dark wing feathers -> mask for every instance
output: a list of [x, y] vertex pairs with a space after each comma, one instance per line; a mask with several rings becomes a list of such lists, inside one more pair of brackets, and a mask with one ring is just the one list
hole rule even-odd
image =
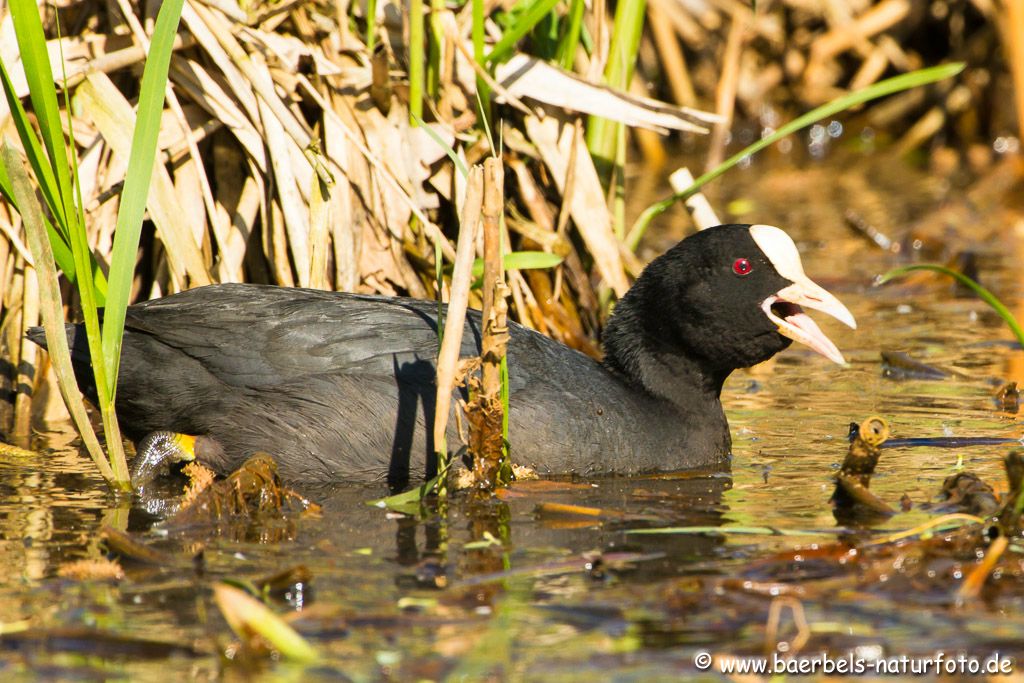
[[[242, 285], [218, 285], [219, 298], [211, 296], [210, 288], [185, 292], [172, 298], [150, 301], [130, 309], [125, 323], [130, 332], [147, 334], [199, 361], [209, 372], [230, 385], [256, 387], [278, 384], [324, 373], [365, 373], [384, 376], [392, 372], [395, 359], [433, 359], [437, 352], [435, 303], [315, 291]], [[462, 351], [466, 356], [479, 353], [479, 315], [473, 315], [468, 323]], [[202, 291], [202, 297], [188, 295]], [[317, 300], [323, 305], [310, 305]]]

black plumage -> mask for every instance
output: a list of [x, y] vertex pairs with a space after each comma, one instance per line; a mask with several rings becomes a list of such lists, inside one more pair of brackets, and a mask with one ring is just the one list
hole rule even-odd
[[[210, 448], [199, 448], [198, 457], [219, 472], [229, 471], [254, 451], [266, 451], [277, 457], [283, 477], [295, 481], [368, 480], [388, 478], [394, 485], [433, 474], [431, 426], [433, 420], [437, 306], [433, 302], [253, 285], [210, 285], [128, 308], [116, 409], [126, 435], [137, 441], [151, 431], [166, 430], [207, 437]], [[730, 371], [765, 360], [791, 343], [761, 305], [792, 283], [751, 236], [750, 226], [721, 226], [691, 236], [651, 263], [617, 307], [606, 329], [604, 365], [514, 322], [509, 325], [510, 439], [514, 461], [544, 473], [600, 474], [726, 467], [730, 448], [729, 430], [718, 395]], [[79, 382], [87, 394], [94, 393], [83, 327], [67, 326]], [[469, 312], [461, 353], [466, 357], [479, 354], [480, 313]], [[449, 452], [459, 448], [453, 420], [448, 432]], [[747, 260], [750, 272], [739, 274], [739, 260]]]

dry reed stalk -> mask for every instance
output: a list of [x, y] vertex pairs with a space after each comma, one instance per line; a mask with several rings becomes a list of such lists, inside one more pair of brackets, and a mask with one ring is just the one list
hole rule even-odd
[[[32, 262], [32, 258], [28, 248], [20, 238], [20, 219], [19, 222], [19, 227], [9, 224], [4, 218], [0, 218], [0, 232], [6, 239], [6, 241], [0, 241], [0, 267], [4, 264], [13, 251], [31, 267]], [[6, 271], [0, 270], [0, 282], [5, 282], [7, 277], [4, 277]]]
[[9, 287], [7, 310], [3, 325], [0, 329], [9, 359], [10, 367], [8, 374], [9, 390], [12, 397], [8, 418], [13, 437], [18, 418], [18, 404], [23, 401], [25, 392], [24, 369], [19, 362], [23, 343], [23, 318], [25, 294], [25, 269], [22, 263], [15, 261]]
[[573, 122], [575, 131], [570, 148], [564, 182], [561, 188], [562, 201], [558, 209], [557, 222], [554, 227], [554, 232], [557, 237], [564, 238], [567, 230], [571, 214], [571, 207], [574, 201], [576, 186], [576, 172], [580, 148], [583, 147], [583, 120], [577, 117]]
[[[305, 90], [323, 110], [327, 118], [334, 118], [338, 126], [338, 130], [342, 132], [349, 142], [353, 144], [387, 186], [394, 190], [397, 197], [421, 223], [430, 238], [440, 246], [445, 257], [453, 261], [456, 252], [437, 226], [423, 213], [395, 175], [382, 159], [372, 152], [364, 141], [342, 121], [324, 101], [322, 97], [304, 78], [300, 78], [300, 84], [305, 86]], [[402, 150], [401, 158], [405, 158]]]
[[[179, 127], [191, 160], [191, 175], [199, 189], [201, 203], [190, 201], [180, 205], [186, 207], [194, 206], [205, 209], [205, 213], [212, 220], [215, 213], [215, 201], [198, 147], [197, 140], [174, 90], [172, 83], [168, 81], [165, 87], [165, 100]], [[127, 0], [116, 0], [127, 22], [136, 41], [148, 54], [150, 48], [148, 35], [135, 15]], [[196, 235], [199, 245], [203, 242], [201, 233], [205, 232], [205, 217], [201, 211], [191, 222], [200, 234]], [[176, 185], [183, 170], [179, 167], [175, 175]]]
[[1004, 43], [1006, 47], [1007, 57], [1014, 84], [1014, 97], [1018, 127], [1018, 136], [1024, 139], [1024, 0], [1003, 0], [1002, 4], [1006, 19], [1002, 33], [1004, 37]]
[[[89, 73], [98, 72], [109, 74], [141, 63], [146, 55], [146, 49], [138, 45], [125, 48], [99, 55], [82, 64], [69, 66], [67, 74], [67, 88], [73, 88], [80, 84]], [[195, 42], [192, 36], [179, 34], [175, 39], [173, 46], [173, 51], [178, 52], [186, 50], [194, 46]], [[27, 95], [27, 91], [23, 93], [19, 91], [19, 96]]]
[[498, 96], [499, 102], [508, 104], [522, 113], [528, 115], [535, 113], [518, 97], [507, 90], [505, 86], [497, 81], [489, 74], [485, 68], [476, 61], [463, 40], [459, 40], [457, 36], [449, 33], [449, 39], [453, 41], [460, 54], [472, 68], [477, 76], [481, 78]]
[[[338, 128], [337, 119], [328, 115], [323, 118], [323, 135], [326, 153], [343, 171], [335, 175], [335, 186], [332, 193], [332, 210], [336, 219], [332, 221], [331, 238], [333, 249], [333, 259], [335, 288], [344, 291], [355, 291], [360, 282], [359, 258], [363, 233], [366, 228], [365, 208], [360, 197], [360, 189], [369, 183], [369, 169], [366, 161], [345, 142], [344, 135]], [[335, 106], [342, 115], [349, 113], [342, 98], [335, 96]]]
[[906, 17], [911, 8], [909, 0], [885, 0], [870, 7], [850, 22], [834, 28], [826, 34], [817, 38], [814, 42], [811, 50], [809, 71], [815, 64], [829, 60], [848, 50], [856, 48], [865, 56], [871, 52], [870, 38], [892, 27]]
[[[41, 298], [41, 315], [52, 362], [61, 365], [63, 370], [58, 376], [60, 390], [80, 436], [95, 464], [103, 477], [109, 481], [114, 479], [114, 473], [99, 443], [75, 384], [67, 337], [64, 331], [64, 313], [60, 304], [62, 300], [58, 285], [58, 277], [52, 251], [43, 226], [41, 211], [35, 212], [28, 210], [21, 216], [26, 225], [24, 229], [41, 277], [38, 282], [39, 287], [46, 290], [46, 296]], [[35, 198], [19, 154], [6, 144], [0, 150], [3, 160], [11, 176], [15, 200], [18, 206], [30, 207]]]
[[[193, 8], [201, 21], [207, 26], [223, 52], [248, 82], [247, 89], [252, 91], [280, 124], [284, 131], [299, 149], [304, 149], [310, 144], [311, 134], [277, 95], [273, 78], [258, 52], [250, 56], [235, 38], [232, 26], [224, 17], [199, 4], [187, 5]], [[186, 20], [185, 11], [182, 20]]]
[[289, 250], [294, 261], [298, 285], [304, 287], [309, 287], [310, 266], [309, 249], [307, 239], [309, 233], [308, 216], [305, 203], [298, 189], [290, 152], [290, 141], [281, 122], [265, 99], [261, 97], [258, 102], [270, 156], [276, 193], [282, 213], [284, 230], [286, 237], [278, 243], [282, 253]]
[[616, 122], [665, 134], [669, 130], [705, 133], [707, 124], [721, 120], [719, 116], [683, 107], [676, 107], [648, 97], [644, 94], [637, 94], [586, 81], [573, 74], [533, 57], [525, 55], [516, 55], [497, 68], [497, 76], [509, 94], [538, 101], [548, 105], [573, 112], [598, 116]]
[[[612, 226], [612, 219], [604, 199], [604, 193], [590, 154], [577, 154], [574, 166], [575, 187], [570, 205], [570, 211], [576, 226], [594, 258], [599, 272], [604, 280], [618, 296], [622, 296], [629, 286]], [[538, 146], [538, 150], [555, 180], [560, 192], [564, 192], [564, 179], [568, 177], [569, 160], [573, 143], [585, 146], [578, 128], [572, 124], [564, 124], [552, 116], [548, 116], [542, 121], [529, 115], [525, 120], [527, 134]]]
[[27, 438], [31, 432], [31, 419], [32, 401], [38, 365], [39, 347], [33, 343], [29, 343], [26, 336], [28, 329], [40, 325], [39, 284], [34, 267], [24, 266], [22, 307], [18, 318], [21, 325], [15, 328], [20, 331], [18, 349], [13, 355], [16, 359], [17, 377], [15, 384], [16, 390], [12, 435], [16, 438]]
[[[648, 11], [651, 26], [657, 21], [664, 21], [681, 40], [683, 44], [695, 50], [704, 49], [712, 36], [708, 30], [701, 26], [698, 20], [683, 4], [669, 0], [649, 0]], [[656, 8], [654, 15], [650, 14], [650, 8]]]
[[288, 254], [287, 233], [285, 225], [285, 215], [278, 201], [274, 199], [268, 203], [270, 231], [264, 231], [265, 239], [264, 249], [271, 261], [276, 281], [286, 287], [295, 287], [297, 283], [294, 279]]
[[870, 52], [853, 77], [850, 82], [850, 89], [856, 90], [866, 87], [877, 81], [884, 73], [890, 63], [888, 56], [885, 49], [881, 47], [874, 47]]
[[[667, 157], [667, 153], [662, 142], [662, 135], [652, 130], [636, 126], [633, 130], [633, 136], [644, 160], [645, 164], [652, 172], [665, 164]], [[630, 82], [629, 92], [635, 95], [644, 96], [646, 89], [639, 74], [635, 72]], [[625, 136], [625, 127], [620, 127]]]
[[782, 609], [788, 607], [791, 611], [794, 625], [797, 631], [789, 644], [788, 652], [794, 655], [799, 652], [807, 643], [812, 635], [812, 631], [806, 616], [802, 603], [792, 596], [779, 596], [773, 598], [769, 608], [769, 613], [765, 631], [764, 651], [767, 656], [779, 650]]
[[585, 75], [586, 80], [593, 83], [600, 83], [607, 64], [611, 41], [610, 20], [607, 14], [607, 0], [594, 0], [592, 14], [584, 19], [589, 19], [589, 29], [593, 40], [594, 46], [591, 59], [587, 68]]
[[311, 183], [309, 243], [309, 286], [317, 289], [328, 290], [332, 288], [328, 270], [329, 238], [329, 226], [331, 222], [331, 212], [333, 188], [327, 184], [318, 176], [314, 176]]
[[508, 275], [508, 281], [514, 305], [519, 313], [520, 320], [520, 324], [531, 329], [537, 329], [532, 313], [535, 309], [535, 304], [532, 308], [527, 301], [535, 303], [535, 298], [530, 288], [522, 274], [519, 270], [513, 270]]
[[[255, 100], [252, 101], [253, 111], [243, 110], [236, 102], [237, 92], [224, 90], [221, 85], [224, 79], [214, 77], [203, 67], [193, 60], [174, 57], [171, 63], [171, 76], [176, 86], [186, 92], [189, 97], [212, 116], [225, 125], [257, 166], [261, 173], [266, 173], [268, 166], [263, 138], [261, 131], [262, 125], [254, 125], [252, 120], [259, 121]], [[220, 72], [221, 76], [231, 73], [231, 69]]]
[[647, 10], [652, 36], [661, 57], [661, 68], [667, 79], [673, 94], [674, 101], [681, 106], [693, 107], [697, 106], [697, 97], [688, 74], [685, 57], [680, 46], [678, 34], [668, 19], [658, 0], [649, 1]]
[[446, 433], [465, 321], [466, 311], [472, 280], [472, 263], [474, 258], [476, 236], [481, 217], [483, 199], [484, 169], [475, 165], [470, 171], [466, 203], [461, 219], [449, 301], [445, 320], [443, 337], [437, 361], [437, 390], [433, 430], [434, 452], [440, 452], [447, 447]]
[[954, 116], [971, 104], [971, 97], [968, 89], [964, 86], [957, 86], [948, 95], [943, 106], [932, 107], [910, 127], [904, 135], [894, 144], [893, 151], [898, 155], [904, 155], [923, 144], [939, 132], [946, 123], [950, 116]]
[[481, 376], [483, 381], [483, 395], [489, 398], [497, 397], [501, 389], [500, 365], [505, 353], [499, 335], [508, 332], [503, 308], [505, 284], [505, 269], [502, 259], [502, 244], [501, 229], [502, 211], [505, 204], [505, 171], [500, 160], [493, 157], [483, 162], [483, 315], [484, 320]]
[[[159, 165], [154, 168], [154, 174], [147, 206], [161, 238], [167, 246], [167, 256], [176, 288], [181, 289], [187, 285], [196, 286], [212, 283], [212, 278], [207, 269], [200, 251], [188, 227], [179, 221], [179, 201], [176, 196], [171, 178], [165, 167]], [[90, 74], [79, 89], [79, 95], [84, 101], [83, 108], [101, 131], [106, 142], [117, 154], [125, 159], [129, 156], [134, 117], [134, 113], [130, 104], [105, 74]]]
[[733, 14], [722, 59], [721, 73], [716, 91], [716, 112], [722, 119], [712, 129], [708, 155], [705, 163], [707, 171], [719, 166], [724, 158], [726, 140], [732, 122], [738, 85], [741, 56], [744, 42], [745, 26], [749, 19], [748, 12], [738, 11]]
[[485, 160], [483, 168], [483, 197], [482, 206], [484, 257], [481, 357], [482, 364], [479, 394], [466, 410], [471, 425], [470, 450], [474, 457], [474, 471], [477, 487], [492, 491], [499, 482], [499, 472], [503, 455], [503, 437], [502, 422], [504, 413], [501, 400], [501, 366], [508, 345], [507, 304], [508, 288], [504, 276], [500, 226], [504, 203], [504, 172], [500, 160], [492, 157]]

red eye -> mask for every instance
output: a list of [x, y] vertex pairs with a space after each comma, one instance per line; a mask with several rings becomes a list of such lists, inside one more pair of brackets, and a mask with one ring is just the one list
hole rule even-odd
[[745, 258], [739, 258], [734, 262], [732, 267], [734, 272], [738, 275], [743, 276], [748, 274], [752, 271], [752, 266], [749, 260]]

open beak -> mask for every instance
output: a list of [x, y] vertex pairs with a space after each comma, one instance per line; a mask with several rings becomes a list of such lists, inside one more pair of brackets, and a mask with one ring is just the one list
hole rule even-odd
[[834, 296], [801, 274], [792, 284], [779, 291], [762, 302], [761, 307], [768, 318], [778, 326], [778, 332], [784, 336], [806, 345], [835, 363], [845, 364], [844, 358], [833, 342], [823, 333], [815, 322], [803, 311], [803, 307], [818, 310], [828, 314], [852, 328], [856, 330], [856, 321], [847, 308]]

